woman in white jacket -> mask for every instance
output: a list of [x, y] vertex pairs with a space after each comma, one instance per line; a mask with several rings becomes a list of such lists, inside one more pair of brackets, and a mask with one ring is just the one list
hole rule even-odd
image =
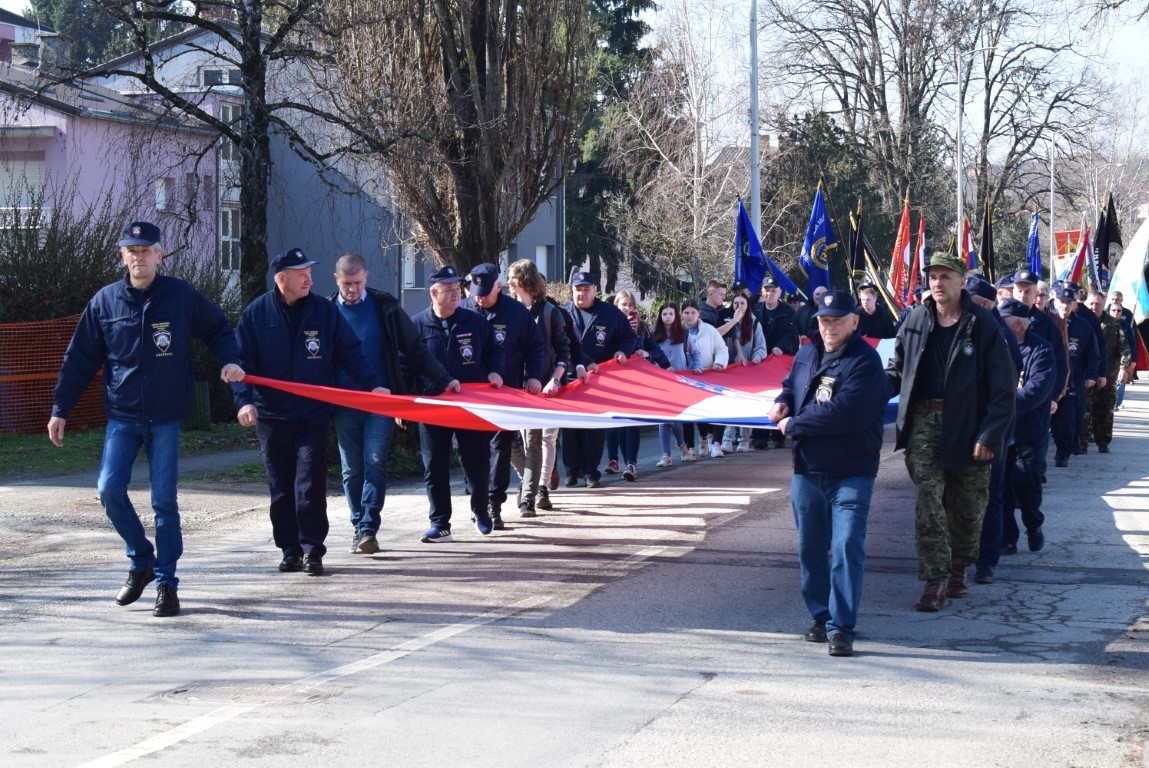
[[[701, 321], [698, 301], [692, 300], [683, 305], [682, 312], [682, 324], [689, 334], [693, 345], [699, 354], [699, 366], [694, 372], [700, 374], [705, 370], [723, 371], [729, 363], [729, 355], [725, 341], [715, 327]], [[724, 456], [720, 446], [722, 428], [715, 426], [711, 435], [712, 426], [707, 423], [699, 422], [697, 426], [699, 434], [699, 452], [716, 458]], [[684, 427], [684, 441], [687, 447], [687, 461], [693, 460], [694, 426], [688, 423]]]

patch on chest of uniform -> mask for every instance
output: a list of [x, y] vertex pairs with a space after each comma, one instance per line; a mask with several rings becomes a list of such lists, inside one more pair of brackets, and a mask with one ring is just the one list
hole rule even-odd
[[472, 332], [471, 333], [459, 334], [456, 338], [459, 348], [459, 354], [464, 364], [471, 364], [475, 362], [475, 352]]
[[504, 324], [493, 324], [494, 337], [497, 344], [501, 346], [503, 345], [507, 336], [507, 326]]
[[814, 396], [815, 403], [824, 404], [830, 402], [833, 396], [836, 377], [827, 375], [823, 375], [819, 379]]
[[171, 356], [171, 349], [173, 342], [173, 336], [168, 322], [152, 323], [152, 335], [153, 341], [158, 350], [157, 357], [164, 357]]
[[596, 346], [605, 346], [607, 335], [607, 331], [606, 326], [594, 326]]
[[319, 338], [319, 334], [317, 330], [303, 331], [303, 344], [309, 360], [322, 359], [321, 350], [321, 342]]

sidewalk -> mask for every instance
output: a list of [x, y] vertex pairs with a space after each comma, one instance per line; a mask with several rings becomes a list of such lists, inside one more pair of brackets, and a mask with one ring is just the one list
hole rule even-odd
[[124, 609], [111, 602], [127, 567], [90, 486], [0, 487], [0, 646], [0, 682], [0, 761], [6, 766], [121, 765], [158, 758], [162, 764], [480, 766], [675, 766], [840, 764], [854, 766], [1144, 766], [1149, 704], [1145, 564], [1149, 551], [1149, 386], [1128, 389], [1111, 454], [1074, 457], [1066, 470], [1051, 469], [1045, 498], [1047, 549], [1004, 559], [994, 585], [979, 586], [935, 615], [912, 611], [919, 589], [913, 545], [913, 490], [889, 432], [871, 514], [866, 583], [855, 658], [835, 659], [798, 636], [808, 623], [798, 590], [787, 451], [754, 452], [656, 470], [657, 447], [645, 436], [638, 483], [607, 477], [602, 488], [554, 491], [555, 511], [527, 521], [508, 513], [508, 529], [483, 538], [469, 526], [460, 483], [455, 485], [455, 545], [421, 545], [427, 504], [419, 482], [401, 484], [388, 494], [379, 555], [349, 555], [350, 531], [341, 499], [331, 498], [328, 577], [279, 574], [266, 516], [266, 488], [196, 484], [180, 492], [187, 541], [181, 565], [183, 616], [161, 621], [150, 616], [150, 596]]

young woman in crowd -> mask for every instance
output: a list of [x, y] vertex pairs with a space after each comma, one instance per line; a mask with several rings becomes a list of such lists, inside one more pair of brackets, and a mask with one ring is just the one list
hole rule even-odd
[[[728, 364], [729, 356], [726, 344], [716, 328], [702, 321], [698, 301], [691, 300], [682, 306], [681, 316], [682, 324], [699, 357], [694, 373], [700, 374], [707, 370], [723, 371]], [[684, 424], [684, 442], [689, 450], [689, 457], [685, 461], [693, 461], [694, 433], [694, 424]], [[698, 427], [700, 452], [705, 456], [706, 450], [706, 442], [710, 435], [711, 425], [699, 422]], [[712, 438], [714, 450], [709, 454], [713, 457], [723, 455], [718, 445], [720, 441], [720, 427], [714, 427], [715, 434]]]
[[[750, 310], [749, 301], [744, 295], [735, 295], [732, 305], [735, 317], [741, 317], [725, 338], [732, 366], [736, 364], [744, 366], [751, 364], [758, 365], [767, 355], [765, 337], [760, 323], [754, 313]], [[750, 429], [727, 425], [724, 432], [721, 448], [725, 453], [734, 452], [734, 442], [738, 443], [737, 450], [741, 452], [751, 451]]]
[[[671, 370], [686, 370], [693, 371], [700, 367], [700, 356], [698, 352], [682, 324], [678, 304], [669, 301], [660, 311], [659, 319], [652, 335], [653, 341], [657, 343], [669, 362]], [[671, 454], [673, 446], [677, 446], [683, 461], [694, 461], [694, 451], [685, 444], [682, 422], [659, 424], [659, 438], [662, 451], [662, 456], [655, 466], [663, 467], [672, 466]]]

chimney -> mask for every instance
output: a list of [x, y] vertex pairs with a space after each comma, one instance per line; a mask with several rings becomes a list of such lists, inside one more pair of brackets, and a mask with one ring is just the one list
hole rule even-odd
[[38, 69], [40, 61], [40, 43], [30, 42], [11, 43], [12, 55], [12, 64], [20, 68], [33, 71]]
[[234, 22], [236, 17], [235, 9], [229, 5], [206, 2], [196, 3], [197, 7], [197, 15], [204, 20], [215, 21], [230, 21]]
[[71, 43], [67, 38], [55, 33], [38, 32], [37, 37], [39, 41], [39, 68], [42, 75], [53, 78], [69, 77], [75, 73], [75, 65], [72, 59]]

